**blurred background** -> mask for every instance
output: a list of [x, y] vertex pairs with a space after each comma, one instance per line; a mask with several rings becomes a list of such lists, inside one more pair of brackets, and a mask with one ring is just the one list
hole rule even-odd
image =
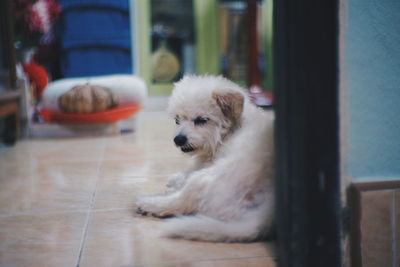
[[[268, 107], [272, 105], [273, 64], [272, 53], [272, 0], [111, 0], [17, 0], [9, 3], [3, 3], [2, 11], [12, 16], [2, 16], [3, 22], [1, 34], [3, 49], [1, 61], [3, 73], [1, 80], [1, 92], [10, 93], [10, 88], [17, 88], [22, 105], [18, 106], [22, 124], [20, 132], [23, 136], [46, 135], [45, 130], [41, 130], [33, 123], [60, 122], [60, 118], [55, 116], [53, 112], [57, 105], [48, 103], [49, 94], [58, 99], [50, 89], [47, 95], [42, 93], [56, 81], [78, 78], [86, 79], [118, 74], [134, 76], [146, 82], [146, 96], [169, 96], [174, 83], [187, 74], [221, 74], [247, 88], [254, 102], [259, 106]], [[72, 125], [77, 120], [73, 118], [64, 118], [62, 122], [69, 121]], [[13, 69], [17, 65], [16, 73]], [[11, 136], [15, 133], [7, 133]]]

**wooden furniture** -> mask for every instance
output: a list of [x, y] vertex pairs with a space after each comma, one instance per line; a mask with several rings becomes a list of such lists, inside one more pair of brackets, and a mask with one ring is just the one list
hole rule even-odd
[[11, 8], [12, 1], [0, 1], [0, 120], [4, 120], [2, 136], [2, 141], [7, 144], [11, 144], [15, 143], [18, 134], [19, 116], [19, 105], [20, 93], [16, 89], [16, 80], [15, 65], [16, 67], [15, 51], [13, 43], [13, 39], [12, 6]]
[[351, 266], [398, 266], [400, 247], [399, 249], [400, 239], [398, 238], [400, 231], [400, 181], [390, 181], [371, 181], [357, 182], [352, 184], [348, 193], [349, 204], [351, 217], [350, 224], [350, 248]]

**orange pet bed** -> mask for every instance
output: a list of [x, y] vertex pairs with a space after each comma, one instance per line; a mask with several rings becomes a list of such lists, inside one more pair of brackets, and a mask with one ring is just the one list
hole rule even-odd
[[129, 118], [136, 114], [141, 108], [141, 106], [137, 104], [132, 104], [134, 105], [121, 106], [100, 112], [83, 114], [65, 113], [60, 111], [47, 109], [43, 109], [39, 111], [40, 115], [49, 123], [72, 124], [80, 124], [103, 123], [110, 123]]
[[[39, 113], [47, 123], [68, 124], [92, 124], [111, 123], [130, 118], [140, 110], [147, 95], [147, 87], [143, 80], [136, 76], [132, 75], [106, 75], [104, 76], [62, 79], [51, 83], [46, 87], [42, 96], [42, 101], [39, 109]], [[84, 106], [87, 108], [78, 112], [73, 109], [79, 106], [75, 102], [70, 102], [78, 98], [68, 97], [62, 98], [69, 92], [73, 92], [74, 96], [79, 94], [92, 95], [94, 91], [87, 90], [98, 90], [97, 93], [102, 93], [107, 95], [111, 94], [113, 100], [118, 99], [113, 104], [101, 109], [87, 109], [91, 106]], [[67, 108], [64, 104], [67, 103]]]

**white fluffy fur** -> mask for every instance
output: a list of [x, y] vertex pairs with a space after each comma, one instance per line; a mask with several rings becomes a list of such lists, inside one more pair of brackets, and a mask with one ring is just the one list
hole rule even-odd
[[[171, 176], [168, 182], [171, 192], [165, 195], [141, 197], [136, 202], [138, 213], [160, 217], [175, 216], [164, 223], [163, 236], [208, 241], [236, 242], [251, 241], [264, 237], [270, 231], [273, 221], [274, 198], [273, 179], [273, 113], [263, 111], [253, 105], [240, 87], [223, 77], [209, 76], [187, 76], [176, 84], [169, 103], [169, 113], [178, 119], [177, 133], [187, 137], [189, 146], [196, 150], [186, 153], [192, 156], [193, 162], [185, 171]], [[204, 125], [195, 125], [194, 120], [199, 117], [209, 119]]]

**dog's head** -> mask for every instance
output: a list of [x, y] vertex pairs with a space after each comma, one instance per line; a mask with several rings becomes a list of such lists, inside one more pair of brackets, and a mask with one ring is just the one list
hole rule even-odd
[[174, 139], [175, 144], [184, 152], [194, 154], [212, 156], [223, 142], [223, 139], [239, 127], [241, 120], [245, 97], [241, 88], [232, 82], [220, 76], [187, 76], [177, 83], [170, 99], [168, 111], [175, 119], [177, 126], [177, 130]]

